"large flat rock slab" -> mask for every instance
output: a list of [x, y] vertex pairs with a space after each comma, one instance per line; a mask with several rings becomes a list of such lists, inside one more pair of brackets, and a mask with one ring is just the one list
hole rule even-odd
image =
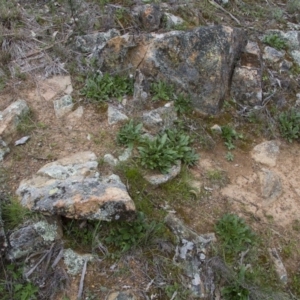
[[128, 34], [110, 39], [102, 49], [93, 53], [98, 65], [102, 71], [107, 72], [115, 73], [127, 71], [133, 74], [138, 68], [148, 78], [155, 81], [160, 80], [165, 81], [176, 86], [176, 89], [185, 91], [190, 93], [194, 107], [200, 111], [207, 113], [217, 113], [228, 91], [231, 78], [235, 64], [246, 44], [246, 37], [244, 31], [240, 29], [223, 26], [212, 26], [206, 27], [202, 26], [190, 31], [173, 31], [161, 34], [142, 34], [138, 37]]
[[98, 165], [96, 155], [88, 151], [76, 154], [45, 165], [30, 179], [23, 180], [18, 188], [17, 193], [22, 205], [34, 211], [38, 211], [47, 215], [61, 215], [70, 218], [78, 219], [101, 220], [106, 220], [106, 221], [129, 218], [135, 212], [135, 206], [127, 191], [125, 186], [117, 175], [103, 177], [97, 171]]

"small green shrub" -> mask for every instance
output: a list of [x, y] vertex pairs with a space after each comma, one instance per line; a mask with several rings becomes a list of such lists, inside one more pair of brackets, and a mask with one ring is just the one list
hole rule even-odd
[[300, 12], [300, 4], [299, 0], [289, 0], [287, 3], [287, 4], [286, 8], [288, 13], [291, 14], [298, 12]]
[[14, 264], [6, 266], [5, 273], [6, 277], [5, 281], [0, 281], [0, 294], [2, 300], [12, 300], [10, 299], [19, 300], [32, 300], [37, 299], [38, 288], [31, 283], [23, 279], [23, 267], [18, 267]]
[[104, 74], [103, 76], [97, 75], [87, 78], [85, 86], [81, 91], [82, 96], [83, 94], [88, 99], [98, 102], [103, 102], [108, 100], [111, 98], [116, 98], [120, 100], [122, 96], [134, 93], [133, 92], [133, 79], [128, 78], [123, 76], [116, 75], [114, 77], [108, 74]]
[[175, 97], [174, 106], [176, 111], [180, 114], [188, 113], [192, 111], [191, 103], [192, 105], [191, 99], [189, 95], [185, 95], [182, 93]]
[[117, 140], [119, 144], [128, 146], [132, 148], [134, 144], [135, 143], [139, 141], [141, 137], [141, 132], [143, 125], [142, 123], [137, 124], [136, 125], [132, 119], [128, 122], [128, 123], [121, 128], [117, 135]]
[[15, 198], [11, 198], [9, 202], [5, 203], [2, 204], [2, 217], [6, 228], [8, 229], [12, 229], [21, 224], [26, 220], [30, 218], [34, 213], [32, 212], [28, 209], [22, 206], [20, 202]]
[[278, 50], [282, 50], [287, 48], [287, 45], [284, 39], [279, 36], [279, 35], [274, 33], [273, 35], [272, 33], [267, 35], [266, 35], [263, 40], [264, 43]]
[[161, 228], [161, 224], [157, 223], [153, 220], [150, 224], [146, 219], [144, 213], [139, 211], [137, 213], [137, 217], [135, 221], [129, 222], [116, 222], [112, 224], [113, 228], [110, 231], [109, 235], [105, 238], [105, 242], [109, 245], [114, 246], [122, 252], [128, 251], [129, 249], [142, 243], [147, 243], [151, 235], [154, 236], [156, 232]]
[[248, 225], [246, 225], [245, 221], [236, 215], [232, 214], [225, 214], [217, 223], [215, 226], [216, 233], [220, 238], [223, 248], [226, 253], [230, 255], [234, 255], [242, 251], [245, 251], [249, 245], [254, 245], [256, 242], [256, 236]]
[[237, 131], [230, 126], [228, 125], [224, 125], [226, 126], [221, 126], [222, 132], [222, 136], [225, 141], [225, 145], [227, 146], [228, 150], [232, 150], [236, 148], [235, 147], [233, 143], [233, 140], [242, 139], [243, 137], [243, 135], [236, 132]]
[[150, 93], [153, 95], [152, 100], [156, 101], [157, 100], [163, 100], [167, 101], [171, 99], [173, 96], [174, 88], [173, 86], [162, 81], [158, 81], [157, 83], [152, 83], [150, 89]]
[[286, 138], [290, 143], [294, 140], [295, 140], [299, 139], [300, 135], [300, 112], [293, 108], [281, 113], [278, 118], [279, 120], [279, 126], [280, 132], [283, 138]]
[[247, 300], [249, 299], [250, 291], [242, 285], [245, 279], [245, 277], [246, 267], [242, 266], [237, 276], [237, 279], [229, 285], [227, 286], [222, 289], [222, 296], [223, 296], [225, 300]]
[[191, 140], [189, 136], [174, 129], [172, 130], [167, 130], [162, 134], [152, 139], [147, 138], [143, 140], [141, 144], [138, 148], [140, 155], [141, 165], [152, 170], [157, 169], [163, 173], [167, 173], [170, 168], [179, 160], [188, 165], [192, 165], [195, 164], [199, 157], [190, 146]]
[[36, 128], [36, 125], [33, 119], [34, 118], [32, 110], [27, 113], [23, 114], [20, 118], [20, 120], [17, 126], [17, 130], [19, 133], [26, 134], [30, 133], [30, 132]]

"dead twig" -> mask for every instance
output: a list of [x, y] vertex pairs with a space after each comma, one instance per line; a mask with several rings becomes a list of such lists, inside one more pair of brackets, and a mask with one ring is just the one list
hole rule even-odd
[[209, 3], [215, 7], [221, 10], [226, 13], [235, 21], [240, 25], [240, 21], [229, 12], [226, 10], [221, 6], [212, 0], [208, 0]]
[[86, 272], [87, 264], [87, 258], [84, 263], [84, 265], [82, 271], [79, 287], [78, 295], [77, 296], [77, 300], [80, 300], [82, 296], [83, 290], [84, 280]]

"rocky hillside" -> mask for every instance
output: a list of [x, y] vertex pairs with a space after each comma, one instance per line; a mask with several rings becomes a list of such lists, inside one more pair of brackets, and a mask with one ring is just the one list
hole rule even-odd
[[159, 300], [202, 299], [300, 299], [300, 161], [299, 154], [300, 120], [300, 0], [203, 0], [199, 1], [95, 0], [60, 0], [56, 1], [0, 0], [0, 293], [1, 299], [97, 299], [122, 300], [155, 299]]

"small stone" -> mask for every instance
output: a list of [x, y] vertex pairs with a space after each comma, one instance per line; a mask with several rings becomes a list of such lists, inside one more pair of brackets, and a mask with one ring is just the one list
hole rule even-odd
[[55, 114], [57, 118], [60, 118], [68, 113], [72, 111], [74, 104], [71, 96], [70, 95], [66, 95], [64, 96], [58, 100], [55, 100], [54, 102], [54, 106]]
[[177, 164], [172, 167], [171, 168], [167, 174], [161, 174], [161, 173], [153, 175], [147, 175], [143, 177], [151, 184], [154, 185], [160, 185], [169, 181], [174, 178], [180, 173], [181, 169], [181, 163], [180, 160]]
[[288, 73], [291, 69], [293, 65], [293, 63], [289, 61], [285, 60], [283, 60], [280, 64], [280, 73]]
[[266, 199], [266, 204], [270, 205], [274, 201], [282, 194], [282, 186], [280, 177], [277, 174], [270, 170], [263, 168], [259, 174], [261, 185], [261, 191], [262, 197]]
[[132, 154], [132, 149], [130, 148], [126, 148], [128, 149], [125, 149], [123, 153], [118, 157], [119, 161], [126, 161], [130, 158]]
[[165, 12], [164, 14], [166, 21], [166, 27], [168, 28], [172, 28], [172, 27], [180, 25], [184, 23], [184, 20], [181, 18], [169, 13]]
[[26, 143], [30, 138], [30, 136], [27, 136], [23, 137], [15, 142], [15, 146], [22, 145]]
[[254, 147], [251, 153], [251, 157], [257, 162], [264, 164], [270, 167], [272, 167], [276, 166], [276, 161], [278, 156], [280, 152], [279, 145], [280, 147], [280, 142], [278, 141], [272, 140], [274, 141], [267, 141], [257, 145]]
[[277, 62], [282, 58], [284, 57], [285, 53], [284, 51], [279, 51], [274, 48], [267, 46], [266, 46], [264, 50], [263, 59], [268, 60], [272, 62]]
[[216, 124], [212, 126], [211, 129], [211, 130], [220, 134], [222, 133], [222, 129], [221, 126], [220, 126]]
[[294, 60], [296, 64], [300, 66], [300, 51], [298, 50], [292, 50], [294, 51], [290, 51], [292, 52], [290, 53]]
[[116, 159], [113, 155], [109, 154], [105, 154], [104, 157], [104, 162], [114, 167], [115, 166], [118, 164], [118, 159]]
[[270, 257], [273, 262], [275, 266], [275, 270], [280, 280], [283, 284], [286, 284], [287, 282], [287, 272], [284, 266], [276, 248], [270, 248], [268, 249]]
[[110, 293], [107, 299], [108, 300], [137, 300], [137, 299], [133, 292], [129, 291], [123, 292], [117, 292], [119, 291]]
[[200, 256], [200, 260], [204, 261], [206, 257], [204, 253], [201, 253]]
[[173, 105], [169, 106], [171, 107], [166, 107], [166, 106], [158, 108], [154, 110], [144, 112], [142, 117], [144, 126], [148, 129], [154, 134], [158, 133], [160, 131], [171, 128], [176, 120], [177, 120], [177, 114]]
[[128, 117], [119, 110], [116, 108], [110, 105], [108, 108], [108, 121], [109, 125], [117, 124], [117, 123], [126, 121], [127, 119], [128, 121]]
[[10, 150], [6, 143], [0, 138], [0, 162], [4, 160], [4, 156], [10, 152]]
[[78, 254], [71, 249], [67, 249], [65, 250], [64, 251], [64, 262], [67, 267], [67, 271], [69, 274], [74, 276], [80, 274], [84, 265], [85, 261], [91, 261], [93, 260], [93, 256], [89, 254], [82, 255]]

